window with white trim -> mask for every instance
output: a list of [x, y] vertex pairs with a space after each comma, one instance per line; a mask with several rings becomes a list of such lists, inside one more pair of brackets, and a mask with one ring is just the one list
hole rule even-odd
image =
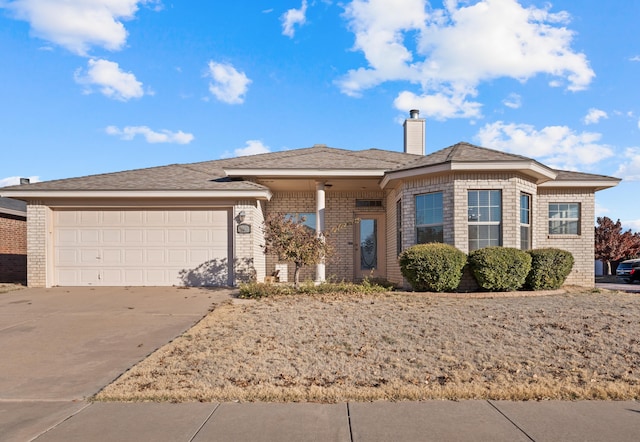
[[520, 250], [527, 250], [531, 249], [531, 195], [524, 193], [520, 193]]
[[549, 235], [580, 235], [580, 203], [549, 203]]
[[475, 250], [490, 246], [501, 246], [501, 218], [502, 214], [501, 203], [501, 190], [468, 190], [468, 223], [469, 245], [469, 251]]
[[427, 243], [443, 243], [443, 192], [436, 192], [425, 194], [415, 196], [416, 230], [416, 244]]

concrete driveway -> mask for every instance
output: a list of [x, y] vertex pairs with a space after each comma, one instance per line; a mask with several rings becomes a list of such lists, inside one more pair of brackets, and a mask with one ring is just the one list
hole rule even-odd
[[60, 417], [68, 417], [70, 413], [87, 405], [83, 400], [93, 395], [137, 362], [199, 321], [214, 305], [230, 298], [230, 290], [185, 289], [170, 287], [104, 288], [82, 288], [24, 289], [0, 294], [0, 430], [0, 439], [24, 427], [25, 422], [54, 421]]

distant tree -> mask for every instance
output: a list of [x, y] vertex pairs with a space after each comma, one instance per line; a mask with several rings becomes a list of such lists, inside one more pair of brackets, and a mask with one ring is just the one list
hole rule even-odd
[[611, 275], [611, 262], [635, 255], [640, 252], [640, 235], [629, 230], [623, 232], [622, 226], [620, 220], [614, 223], [609, 217], [598, 217], [595, 229], [595, 258], [606, 263], [606, 267], [605, 274]]

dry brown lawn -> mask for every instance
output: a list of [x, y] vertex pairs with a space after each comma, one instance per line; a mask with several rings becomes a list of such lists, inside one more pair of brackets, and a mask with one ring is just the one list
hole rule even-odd
[[185, 334], [151, 355], [97, 395], [96, 400], [219, 401], [310, 401], [317, 402], [485, 398], [518, 400], [543, 399], [640, 399], [640, 295], [605, 291], [582, 292], [570, 290], [566, 293], [534, 297], [456, 298], [410, 293], [353, 296], [335, 295], [284, 297], [221, 305]]
[[24, 289], [25, 287], [24, 285], [11, 283], [0, 283], [0, 293], [5, 293], [16, 290]]

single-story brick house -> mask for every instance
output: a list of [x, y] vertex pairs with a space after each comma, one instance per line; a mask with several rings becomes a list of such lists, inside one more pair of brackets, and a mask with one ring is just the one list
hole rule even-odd
[[2, 189], [2, 195], [26, 200], [28, 211], [28, 282], [29, 286], [142, 285], [233, 285], [252, 277], [260, 281], [279, 268], [281, 280], [292, 277], [292, 269], [263, 254], [262, 223], [268, 213], [284, 213], [306, 217], [306, 222], [320, 231], [357, 218], [361, 221], [332, 237], [337, 250], [333, 258], [302, 275], [319, 281], [329, 278], [356, 280], [369, 276], [383, 277], [399, 284], [403, 282], [397, 260], [400, 251], [420, 242], [438, 241], [451, 244], [465, 252], [493, 244], [524, 249], [554, 247], [572, 252], [576, 263], [567, 283], [588, 286], [594, 285], [594, 192], [618, 185], [619, 178], [553, 169], [529, 158], [462, 143], [425, 155], [425, 120], [414, 110], [404, 124], [404, 152], [373, 149], [354, 151], [321, 146], [189, 164], [180, 164], [45, 182]]
[[27, 275], [27, 219], [26, 204], [22, 201], [6, 198], [0, 198], [0, 283], [26, 283]]

